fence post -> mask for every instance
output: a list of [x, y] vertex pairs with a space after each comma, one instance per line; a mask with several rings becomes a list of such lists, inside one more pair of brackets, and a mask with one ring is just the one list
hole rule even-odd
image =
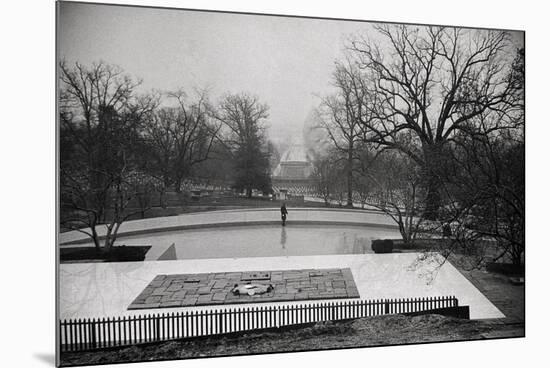
[[185, 314], [185, 337], [189, 337], [190, 336], [189, 321], [189, 311], [186, 311]]
[[242, 317], [241, 308], [238, 308], [236, 316], [238, 317], [238, 325], [236, 322], [237, 330], [238, 331], [244, 330], [243, 329]]
[[384, 314], [389, 314], [390, 306], [389, 302], [386, 298], [384, 301]]
[[176, 334], [175, 327], [176, 323], [175, 322], [176, 320], [174, 312], [172, 312], [172, 313], [167, 316], [169, 316], [168, 321], [168, 327], [169, 327], [167, 339], [168, 338], [172, 339], [176, 337], [175, 332]]
[[120, 346], [122, 344], [121, 329], [121, 320], [120, 315], [117, 320], [118, 328], [118, 345]]
[[180, 338], [182, 337], [183, 323], [182, 313], [180, 312], [176, 312], [176, 316], [174, 321], [176, 324], [176, 333], [175, 337], [179, 339]]
[[155, 329], [156, 329], [155, 333], [155, 337], [157, 341], [160, 340], [160, 315], [157, 315], [153, 318], [155, 318]]
[[78, 347], [81, 351], [84, 347], [85, 348], [84, 338], [83, 327], [84, 319], [79, 319], [78, 322]]
[[93, 318], [91, 324], [91, 345], [93, 348], [97, 348], [96, 329], [96, 325], [95, 318]]

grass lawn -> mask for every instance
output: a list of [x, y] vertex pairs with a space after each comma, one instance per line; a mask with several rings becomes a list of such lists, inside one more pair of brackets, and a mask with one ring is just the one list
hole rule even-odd
[[[275, 200], [277, 199], [270, 200], [266, 198], [255, 197], [249, 198], [243, 197], [225, 196], [221, 197], [212, 196], [182, 201], [178, 204], [174, 204], [170, 205], [165, 209], [159, 206], [154, 206], [145, 213], [146, 218], [197, 212], [211, 211], [216, 210], [224, 210], [248, 208], [280, 208], [283, 201]], [[343, 208], [343, 206], [332, 204], [326, 205], [322, 202], [307, 201], [289, 199], [285, 201], [287, 206], [292, 207], [323, 208]], [[142, 218], [138, 214], [137, 217]]]
[[[216, 337], [175, 341], [92, 352], [74, 353], [65, 353], [60, 356], [62, 365], [78, 365], [175, 359], [281, 352], [286, 352], [374, 346], [415, 343], [457, 341], [490, 338], [487, 334], [495, 330], [495, 324], [490, 321], [475, 321], [458, 319], [431, 314], [413, 317], [397, 315], [373, 317], [335, 323], [327, 322], [304, 328], [271, 332], [253, 332], [236, 336]], [[519, 336], [512, 331], [507, 336]]]

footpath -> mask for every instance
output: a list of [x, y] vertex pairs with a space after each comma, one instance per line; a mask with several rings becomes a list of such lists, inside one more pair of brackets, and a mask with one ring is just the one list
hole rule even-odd
[[[257, 209], [223, 210], [196, 213], [129, 221], [123, 223], [118, 232], [118, 236], [129, 236], [166, 231], [187, 230], [214, 227], [242, 226], [253, 225], [271, 225], [281, 221], [279, 208], [261, 208]], [[329, 224], [340, 225], [375, 226], [396, 229], [397, 225], [390, 217], [379, 211], [369, 210], [323, 209], [301, 208], [288, 208], [289, 214], [286, 223], [300, 225], [304, 224], [319, 225]], [[88, 236], [78, 231], [71, 231], [59, 234], [59, 245], [86, 243], [91, 240]], [[96, 229], [100, 237], [106, 234], [105, 226], [100, 226]]]

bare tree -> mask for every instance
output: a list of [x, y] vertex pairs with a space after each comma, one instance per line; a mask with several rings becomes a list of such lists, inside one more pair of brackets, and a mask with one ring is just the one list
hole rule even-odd
[[[366, 76], [365, 85], [371, 94], [373, 119], [362, 121], [365, 128], [365, 139], [385, 147], [399, 150], [407, 155], [421, 167], [426, 193], [425, 217], [433, 219], [437, 216], [441, 198], [438, 189], [440, 182], [440, 168], [446, 165], [442, 155], [444, 147], [456, 133], [466, 128], [471, 120], [480, 115], [491, 112], [508, 114], [518, 106], [512, 86], [506, 78], [506, 71], [510, 64], [508, 58], [510, 47], [509, 37], [506, 32], [487, 30], [467, 30], [456, 28], [411, 26], [407, 25], [375, 25], [380, 41], [358, 38], [352, 40], [348, 46], [350, 56]], [[510, 121], [500, 120], [491, 130], [506, 129]], [[411, 132], [412, 140], [405, 143], [400, 132]]]
[[161, 193], [161, 197], [167, 187], [173, 185], [177, 193], [181, 190], [181, 185], [185, 177], [190, 175], [196, 165], [208, 159], [217, 133], [221, 125], [213, 123], [209, 116], [210, 107], [208, 102], [207, 93], [199, 90], [195, 99], [189, 98], [183, 89], [165, 94], [170, 100], [175, 101], [175, 106], [162, 108], [151, 114], [145, 126], [144, 135], [148, 160], [144, 160], [145, 170], [162, 181], [164, 189]]
[[364, 134], [362, 122], [369, 121], [371, 109], [368, 108], [369, 99], [360, 70], [348, 60], [346, 63], [337, 63], [333, 78], [333, 83], [337, 90], [335, 94], [323, 98], [318, 114], [321, 126], [325, 129], [339, 159], [345, 161], [345, 171], [347, 191], [347, 207], [353, 207], [354, 166], [361, 161], [356, 148], [362, 143]]
[[97, 250], [100, 250], [101, 238], [97, 230], [99, 226], [105, 226], [106, 232], [103, 243], [104, 249], [108, 252], [115, 242], [120, 225], [134, 214], [129, 210], [129, 205], [136, 194], [151, 186], [146, 183], [148, 179], [136, 170], [134, 147], [139, 143], [139, 129], [145, 116], [151, 113], [156, 105], [156, 99], [152, 96], [135, 97], [134, 90], [140, 83], [124, 73], [120, 68], [100, 62], [93, 65], [89, 68], [77, 63], [71, 67], [62, 61], [60, 67], [61, 100], [60, 105], [61, 154], [60, 171], [60, 179], [62, 210], [61, 219], [63, 227], [79, 231], [89, 236], [93, 241]]
[[371, 148], [369, 143], [364, 143], [358, 145], [357, 152], [359, 159], [354, 168], [354, 172], [353, 185], [354, 193], [361, 204], [361, 207], [364, 209], [366, 205], [373, 201], [373, 197], [374, 191], [377, 185], [376, 175], [383, 175], [383, 173], [376, 171], [376, 164], [375, 162], [382, 151], [377, 151]]
[[371, 168], [373, 174], [371, 177], [375, 184], [372, 190], [373, 194], [369, 203], [372, 206], [379, 209], [391, 217], [393, 221], [397, 224], [404, 243], [409, 247], [413, 246], [420, 231], [426, 229], [422, 227], [426, 222], [421, 215], [423, 211], [423, 190], [421, 184], [421, 177], [419, 167], [406, 156], [399, 152], [391, 151], [387, 151], [383, 154], [378, 156], [376, 162], [376, 166]]
[[[440, 243], [437, 251], [441, 254], [440, 261], [445, 261], [449, 256], [464, 269], [482, 268], [488, 262], [497, 262], [512, 263], [518, 272], [522, 268], [525, 243], [525, 167], [523, 94], [524, 90], [524, 49], [518, 49], [507, 78], [511, 91], [515, 96], [515, 108], [496, 112], [490, 111], [480, 114], [465, 124], [463, 129], [453, 136], [447, 148], [446, 157], [451, 168], [445, 175], [442, 191], [448, 203], [443, 207], [442, 216], [446, 222], [452, 225], [452, 233], [445, 242]], [[494, 129], [495, 126], [508, 127], [508, 129]]]
[[315, 186], [316, 196], [321, 197], [324, 201], [326, 207], [330, 206], [331, 200], [338, 199], [342, 186], [341, 179], [342, 169], [341, 161], [333, 160], [333, 151], [329, 148], [328, 152], [321, 152], [313, 150], [310, 151], [312, 158], [312, 168], [313, 168], [311, 177], [315, 180]]
[[[486, 254], [488, 260], [511, 262], [517, 266], [523, 264], [523, 255], [525, 244], [525, 186], [524, 145], [522, 136], [519, 132], [512, 137], [502, 133], [497, 135], [468, 135], [455, 139], [456, 145], [454, 152], [454, 159], [460, 171], [460, 175], [453, 180], [455, 196], [458, 200], [457, 207], [462, 210], [462, 217], [457, 216], [458, 222], [479, 238], [492, 239], [494, 244], [491, 254]], [[478, 129], [483, 129], [482, 123]]]
[[239, 190], [245, 190], [248, 198], [252, 197], [252, 189], [259, 189], [267, 193], [271, 188], [269, 157], [269, 152], [265, 135], [265, 121], [268, 117], [268, 106], [261, 103], [257, 97], [242, 93], [240, 94], [231, 94], [224, 97], [217, 108], [212, 113], [215, 119], [223, 124], [222, 135], [220, 139], [232, 154], [235, 165], [235, 182], [234, 187]]

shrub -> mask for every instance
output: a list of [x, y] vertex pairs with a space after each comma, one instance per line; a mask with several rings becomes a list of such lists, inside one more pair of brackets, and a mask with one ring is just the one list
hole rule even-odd
[[372, 250], [376, 253], [392, 253], [393, 249], [393, 241], [390, 239], [382, 239], [384, 240], [376, 239], [378, 240], [373, 240], [371, 246]]

